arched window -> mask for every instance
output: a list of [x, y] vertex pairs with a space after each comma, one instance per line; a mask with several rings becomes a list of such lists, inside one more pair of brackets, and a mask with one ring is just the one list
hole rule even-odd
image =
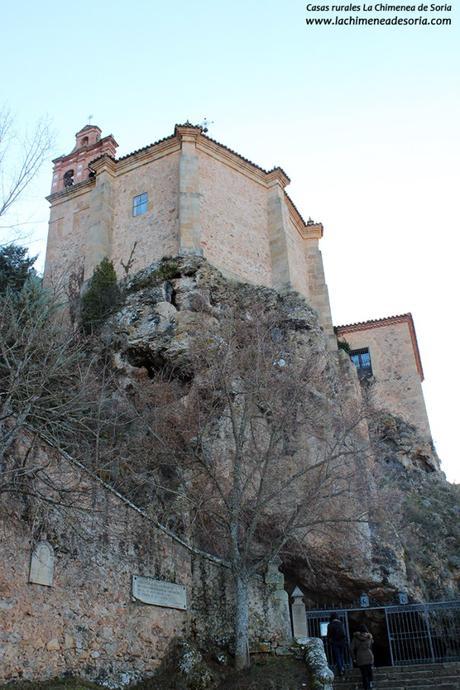
[[72, 169], [65, 172], [63, 180], [64, 182], [64, 186], [67, 187], [72, 186], [74, 183], [74, 173], [73, 169]]
[[82, 139], [81, 144], [83, 146], [84, 146], [88, 145], [88, 141], [89, 141], [87, 136], [86, 136]]

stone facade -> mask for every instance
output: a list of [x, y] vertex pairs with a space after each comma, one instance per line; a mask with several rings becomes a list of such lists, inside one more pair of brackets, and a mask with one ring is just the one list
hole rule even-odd
[[[190, 548], [99, 481], [72, 465], [71, 461], [44, 446], [36, 462], [59, 465], [60, 477], [67, 472], [66, 485], [78, 492], [78, 508], [40, 511], [29, 522], [21, 513], [20, 501], [2, 503], [0, 525], [0, 683], [21, 679], [43, 680], [71, 673], [101, 682], [110, 687], [119, 687], [137, 679], [153, 675], [172, 641], [179, 637], [195, 638], [208, 648], [227, 646], [232, 634], [233, 589], [229, 571], [219, 559]], [[275, 581], [269, 571], [266, 576], [253, 579], [250, 591], [251, 641], [256, 650], [259, 639], [276, 648], [291, 637], [287, 594], [283, 588], [283, 575], [278, 572]], [[135, 574], [186, 586], [188, 607], [186, 611], [141, 603], [131, 597], [131, 579]], [[47, 544], [54, 552], [53, 581], [39, 584], [31, 574], [31, 556], [37, 552], [37, 545]]]
[[[48, 281], [66, 274], [72, 266], [83, 262], [86, 280], [90, 277], [96, 265], [106, 256], [113, 260], [116, 269], [122, 273], [120, 261], [126, 262], [135, 243], [133, 270], [141, 269], [160, 257], [181, 254], [204, 255], [228, 277], [281, 290], [296, 289], [317, 309], [332, 350], [336, 349], [328, 295], [318, 243], [324, 231], [321, 224], [304, 221], [284, 189], [290, 180], [280, 167], [266, 171], [206, 136], [200, 128], [188, 124], [176, 127], [173, 135], [118, 160], [114, 158], [116, 143], [111, 136], [100, 139], [100, 128], [88, 126], [76, 134], [76, 145], [71, 153], [54, 161], [52, 193], [48, 198], [51, 204], [45, 275]], [[142, 194], [149, 195], [144, 213], [133, 215], [133, 198]]]
[[336, 327], [338, 338], [345, 340], [353, 351], [369, 349], [372, 372], [369, 388], [370, 399], [374, 407], [379, 410], [385, 410], [397, 415], [407, 422], [414, 425], [427, 439], [432, 438], [422, 390], [423, 372], [413, 321], [411, 314], [403, 315]]

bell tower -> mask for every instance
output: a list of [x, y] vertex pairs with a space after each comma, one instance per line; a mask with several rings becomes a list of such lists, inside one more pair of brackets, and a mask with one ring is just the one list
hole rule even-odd
[[67, 188], [86, 181], [92, 175], [88, 164], [105, 153], [114, 158], [118, 145], [112, 135], [101, 138], [101, 130], [97, 125], [88, 124], [75, 134], [75, 146], [69, 154], [61, 156], [53, 160], [54, 165], [51, 194], [63, 191]]

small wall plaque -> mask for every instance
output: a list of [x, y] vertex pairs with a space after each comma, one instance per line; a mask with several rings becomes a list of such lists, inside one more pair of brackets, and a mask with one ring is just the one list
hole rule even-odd
[[132, 576], [132, 595], [133, 599], [149, 605], [172, 608], [183, 610], [187, 610], [187, 603], [186, 590], [185, 586], [178, 584], [154, 579], [154, 578], [135, 575]]
[[53, 583], [54, 565], [54, 551], [52, 546], [46, 541], [42, 541], [36, 544], [32, 552], [30, 565], [29, 580], [30, 583], [38, 584], [51, 587]]

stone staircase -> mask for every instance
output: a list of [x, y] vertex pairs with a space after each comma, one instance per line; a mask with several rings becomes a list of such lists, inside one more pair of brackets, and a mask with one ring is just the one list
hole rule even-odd
[[[380, 667], [374, 670], [374, 690], [460, 690], [460, 663], [453, 662], [449, 663], [393, 667]], [[345, 678], [334, 680], [334, 690], [361, 690], [362, 686], [359, 669], [354, 669], [346, 672]]]

